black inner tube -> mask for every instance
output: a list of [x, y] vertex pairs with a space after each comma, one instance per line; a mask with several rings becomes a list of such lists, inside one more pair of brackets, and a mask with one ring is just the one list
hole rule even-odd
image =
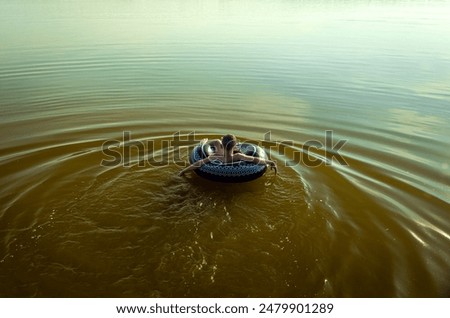
[[[214, 161], [209, 163], [208, 163], [197, 169], [195, 171], [198, 175], [210, 180], [224, 182], [239, 183], [254, 180], [260, 177], [267, 171], [267, 165], [253, 163], [251, 162], [239, 161], [231, 163], [223, 163], [219, 161]], [[236, 145], [236, 152], [241, 152], [245, 154], [263, 159], [267, 159], [267, 155], [261, 147], [250, 143], [241, 143]], [[213, 148], [209, 143], [196, 145], [190, 156], [190, 162], [193, 163], [215, 153]]]

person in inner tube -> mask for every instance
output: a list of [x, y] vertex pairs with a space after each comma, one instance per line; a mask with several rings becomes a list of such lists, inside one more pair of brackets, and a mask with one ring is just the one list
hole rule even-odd
[[[206, 158], [200, 160], [181, 170], [178, 174], [180, 176], [184, 175], [185, 172], [197, 169], [201, 167], [201, 166], [214, 160], [219, 160], [225, 163], [229, 163], [237, 161], [243, 161], [252, 162], [258, 164], [264, 165], [268, 164], [274, 171], [276, 175], [277, 171], [277, 166], [275, 161], [260, 158], [251, 156], [238, 152], [234, 152], [237, 141], [235, 136], [231, 134], [226, 134], [228, 135], [223, 136], [221, 142], [218, 140], [214, 140], [211, 144], [215, 149], [214, 153]], [[205, 143], [207, 140], [203, 139], [201, 143]]]

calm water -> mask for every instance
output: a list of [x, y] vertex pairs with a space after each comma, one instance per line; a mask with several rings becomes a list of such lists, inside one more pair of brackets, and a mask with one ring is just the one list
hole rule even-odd
[[[381, 297], [450, 297], [450, 3], [443, 1], [332, 1], [70, 1], [0, 0], [0, 296], [77, 297], [200, 297]], [[184, 178], [175, 176], [197, 138], [215, 138], [227, 132], [262, 145], [279, 164], [279, 176], [270, 173], [248, 184], [231, 185], [208, 182], [191, 173]], [[102, 160], [113, 160], [102, 151], [105, 141], [121, 143], [111, 149], [122, 156], [123, 164], [101, 166]], [[333, 146], [347, 165], [333, 157]], [[325, 131], [333, 131], [332, 141]]]

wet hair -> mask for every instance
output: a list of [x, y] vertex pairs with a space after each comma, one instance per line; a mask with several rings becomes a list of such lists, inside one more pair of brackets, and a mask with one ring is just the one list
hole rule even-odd
[[222, 144], [225, 150], [226, 149], [228, 151], [232, 149], [233, 149], [237, 142], [236, 138], [235, 136], [231, 134], [226, 134], [228, 135], [224, 135], [222, 139]]

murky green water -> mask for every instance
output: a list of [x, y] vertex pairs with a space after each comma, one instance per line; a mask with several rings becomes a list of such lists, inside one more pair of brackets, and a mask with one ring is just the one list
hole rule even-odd
[[[450, 150], [450, 4], [445, 1], [239, 1], [0, 1], [0, 14], [0, 296], [29, 297], [185, 297], [441, 297], [450, 295]], [[191, 174], [183, 178], [175, 176], [197, 139], [215, 138], [229, 132], [264, 146], [279, 166], [279, 176], [269, 173], [252, 183], [232, 185], [210, 182]], [[121, 156], [122, 164], [101, 166], [102, 160], [112, 160], [103, 152], [105, 143], [116, 140], [121, 145], [112, 149]]]

